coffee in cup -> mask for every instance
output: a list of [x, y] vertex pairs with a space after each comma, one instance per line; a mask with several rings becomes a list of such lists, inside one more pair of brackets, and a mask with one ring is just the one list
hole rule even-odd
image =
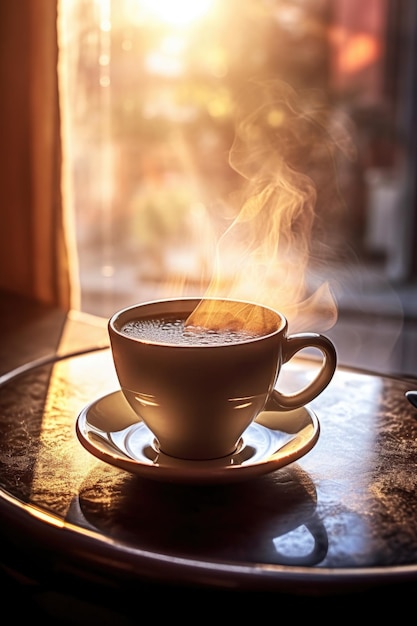
[[[122, 392], [132, 408], [155, 435], [156, 444], [161, 452], [182, 459], [204, 460], [223, 457], [235, 453], [245, 430], [266, 406], [272, 403], [275, 410], [287, 411], [303, 406], [319, 395], [331, 381], [336, 368], [336, 352], [333, 344], [326, 336], [316, 333], [288, 334], [288, 322], [281, 313], [260, 304], [222, 298], [179, 298], [153, 301], [124, 308], [113, 315], [108, 324], [113, 360]], [[276, 389], [281, 366], [304, 348], [317, 348], [323, 355], [322, 366], [312, 381], [296, 393], [286, 394]]]

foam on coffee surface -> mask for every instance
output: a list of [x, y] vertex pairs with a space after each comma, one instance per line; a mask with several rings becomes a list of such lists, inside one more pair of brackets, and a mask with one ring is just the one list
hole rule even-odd
[[178, 345], [195, 345], [199, 346], [208, 345], [222, 345], [243, 342], [258, 337], [260, 334], [241, 329], [219, 328], [213, 329], [205, 328], [186, 324], [186, 318], [175, 317], [149, 317], [129, 321], [121, 328], [122, 332], [129, 336], [154, 343], [166, 343]]

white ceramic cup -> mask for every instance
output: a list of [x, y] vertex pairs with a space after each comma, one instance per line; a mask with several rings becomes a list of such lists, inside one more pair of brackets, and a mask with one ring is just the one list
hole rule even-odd
[[[303, 406], [319, 395], [331, 381], [336, 368], [337, 359], [334, 344], [326, 337], [317, 333], [287, 334], [287, 319], [280, 313], [258, 304], [214, 298], [204, 299], [204, 303], [214, 304], [217, 310], [233, 305], [244, 306], [247, 313], [260, 313], [268, 322], [268, 331], [248, 339], [233, 340], [229, 343], [187, 344], [150, 338], [145, 331], [139, 330], [133, 336], [122, 329], [129, 322], [151, 318], [187, 318], [200, 302], [202, 298], [183, 298], [154, 301], [135, 305], [116, 312], [109, 321], [108, 328], [115, 369], [123, 393], [132, 408], [154, 434], [161, 452], [178, 458], [200, 460], [222, 457], [234, 453], [245, 430], [271, 400], [275, 410], [290, 410]], [[317, 348], [323, 355], [322, 365], [314, 379], [298, 392], [286, 395], [275, 389], [282, 364], [290, 360], [297, 353], [304, 348]]]

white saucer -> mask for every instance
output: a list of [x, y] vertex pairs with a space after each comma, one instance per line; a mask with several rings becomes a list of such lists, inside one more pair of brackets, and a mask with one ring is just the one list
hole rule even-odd
[[144, 423], [139, 420], [125, 399], [121, 391], [116, 391], [102, 397], [86, 406], [81, 412], [76, 421], [76, 432], [80, 442], [89, 452], [101, 460], [112, 465], [143, 477], [167, 482], [204, 483], [232, 482], [245, 480], [274, 471], [300, 458], [313, 448], [318, 439], [320, 428], [318, 419], [312, 411], [305, 407], [287, 412], [269, 411], [262, 412], [243, 434], [241, 444], [235, 454], [223, 458], [206, 461], [194, 461], [178, 459], [159, 452], [154, 442], [154, 435]]

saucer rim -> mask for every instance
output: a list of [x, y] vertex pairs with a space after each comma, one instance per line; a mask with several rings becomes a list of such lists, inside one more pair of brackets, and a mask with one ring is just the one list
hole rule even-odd
[[[294, 438], [280, 447], [277, 451], [253, 463], [249, 461], [243, 465], [229, 465], [210, 467], [200, 465], [200, 461], [184, 460], [184, 466], [169, 467], [156, 464], [149, 464], [126, 457], [121, 449], [113, 454], [96, 445], [89, 439], [88, 435], [91, 431], [87, 418], [89, 413], [97, 403], [111, 396], [124, 397], [120, 389], [102, 395], [84, 406], [76, 418], [75, 429], [77, 437], [81, 445], [91, 454], [101, 461], [135, 475], [161, 482], [190, 483], [210, 483], [237, 482], [254, 478], [280, 469], [299, 459], [309, 452], [316, 444], [320, 435], [320, 423], [316, 414], [307, 404], [295, 410], [305, 410], [307, 421], [306, 425], [294, 433]], [[301, 431], [311, 424], [312, 430], [310, 435], [294, 448], [294, 442]], [[255, 421], [264, 428], [274, 431], [279, 429], [272, 429], [262, 423], [261, 414]], [[137, 417], [137, 423], [143, 422]], [[273, 413], [280, 414], [279, 410]]]

